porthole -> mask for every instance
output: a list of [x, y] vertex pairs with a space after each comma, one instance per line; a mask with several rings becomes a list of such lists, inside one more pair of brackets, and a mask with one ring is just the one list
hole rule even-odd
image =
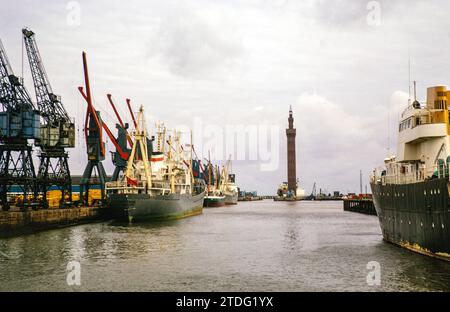
[[435, 225], [434, 224], [433, 222], [432, 225], [433, 229]]
[[440, 194], [440, 189], [437, 190], [438, 194]]
[[423, 223], [421, 221], [420, 226], [423, 227]]
[[444, 224], [441, 224], [442, 229], [444, 229]]

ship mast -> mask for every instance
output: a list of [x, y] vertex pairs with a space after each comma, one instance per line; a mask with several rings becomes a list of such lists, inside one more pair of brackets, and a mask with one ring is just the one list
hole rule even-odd
[[134, 132], [134, 141], [132, 149], [130, 156], [128, 160], [126, 172], [125, 177], [129, 179], [135, 179], [133, 172], [134, 166], [134, 160], [136, 156], [136, 151], [139, 146], [144, 166], [145, 175], [147, 183], [146, 184], [146, 190], [148, 190], [152, 183], [151, 178], [151, 169], [148, 164], [147, 145], [146, 139], [147, 137], [143, 106], [141, 105], [139, 112], [138, 112], [136, 129]]
[[211, 165], [210, 156], [210, 152], [208, 149], [208, 192], [209, 194], [211, 183]]
[[228, 160], [227, 160], [226, 164], [223, 168], [223, 178], [221, 182], [222, 186], [222, 191], [225, 190], [225, 186], [227, 185], [228, 181], [228, 174], [229, 170], [228, 170], [230, 166], [231, 162], [231, 158], [232, 156], [230, 155]]
[[193, 164], [193, 150], [192, 133], [192, 129], [190, 132], [190, 171], [191, 181], [191, 185], [190, 190], [192, 195], [193, 193], [193, 188], [192, 190], [194, 183]]

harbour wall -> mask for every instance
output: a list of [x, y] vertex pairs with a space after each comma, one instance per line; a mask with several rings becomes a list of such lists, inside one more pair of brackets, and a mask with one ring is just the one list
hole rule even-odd
[[343, 202], [344, 211], [356, 212], [371, 215], [377, 215], [375, 207], [373, 203], [373, 200], [369, 199], [345, 199]]
[[27, 210], [29, 211], [0, 211], [0, 238], [11, 237], [31, 233], [42, 230], [79, 224], [103, 220], [108, 219], [109, 215], [109, 209], [98, 206], [91, 207], [77, 207], [57, 209]]

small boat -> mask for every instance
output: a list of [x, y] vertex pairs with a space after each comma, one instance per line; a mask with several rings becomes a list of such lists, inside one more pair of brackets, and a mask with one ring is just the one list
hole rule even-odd
[[228, 205], [237, 205], [238, 201], [238, 194], [236, 189], [236, 192], [231, 194], [226, 194], [225, 197], [225, 204]]
[[218, 167], [214, 167], [209, 160], [207, 167], [207, 173], [206, 177], [207, 183], [206, 192], [204, 200], [204, 207], [220, 207], [225, 206], [225, 196], [223, 192], [223, 183], [221, 183], [222, 179], [221, 178], [221, 174]]
[[239, 193], [238, 187], [236, 186], [235, 181], [235, 174], [229, 172], [233, 171], [232, 170], [231, 155], [226, 164], [223, 168], [221, 176], [221, 184], [222, 182], [221, 189], [222, 189], [225, 196], [225, 205], [236, 205], [238, 201]]
[[204, 207], [220, 207], [225, 206], [226, 202], [225, 201], [226, 198], [225, 195], [206, 195], [204, 199]]
[[227, 205], [236, 205], [238, 201], [239, 193], [238, 188], [235, 183], [235, 174], [228, 174], [228, 172], [224, 172], [227, 178], [224, 183], [224, 187], [225, 203]]

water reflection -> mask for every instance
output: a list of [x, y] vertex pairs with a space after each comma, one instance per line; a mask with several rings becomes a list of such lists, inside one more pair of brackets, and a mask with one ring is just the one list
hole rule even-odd
[[[143, 224], [99, 223], [53, 230], [25, 236], [0, 240], [0, 290], [54, 290], [73, 291], [66, 283], [66, 265], [71, 260], [80, 260], [82, 272], [82, 285], [76, 290], [183, 291], [331, 291], [450, 290], [450, 267], [448, 263], [425, 257], [383, 242], [376, 217], [343, 212], [340, 202], [297, 203], [289, 205], [266, 201], [257, 203], [241, 203], [234, 207], [205, 210], [203, 215], [176, 221], [147, 223]], [[379, 261], [382, 271], [382, 284], [375, 288], [366, 284], [367, 266], [368, 261]]]

